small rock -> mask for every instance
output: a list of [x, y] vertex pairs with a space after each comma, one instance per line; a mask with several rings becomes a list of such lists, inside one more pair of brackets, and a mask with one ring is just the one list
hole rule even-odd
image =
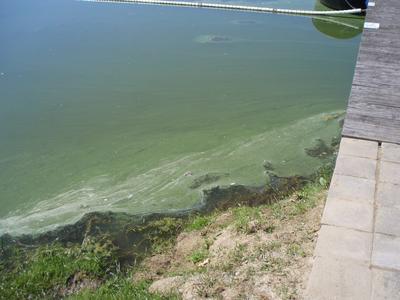
[[210, 261], [210, 259], [208, 258], [202, 262], [198, 263], [198, 267], [203, 267], [207, 265]]
[[239, 296], [240, 298], [240, 292], [233, 288], [227, 288], [229, 289], [225, 289], [221, 294], [222, 299], [225, 300], [238, 299]]
[[149, 292], [152, 293], [157, 293], [163, 295], [169, 295], [176, 291], [184, 282], [184, 280], [182, 276], [176, 276], [174, 277], [169, 277], [158, 280], [152, 283], [150, 287], [149, 288]]

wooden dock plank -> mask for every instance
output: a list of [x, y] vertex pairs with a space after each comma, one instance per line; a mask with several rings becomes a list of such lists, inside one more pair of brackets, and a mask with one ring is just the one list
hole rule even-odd
[[348, 137], [395, 143], [400, 144], [400, 17], [400, 2], [396, 0], [378, 0], [375, 7], [369, 9], [365, 21], [380, 23], [380, 28], [376, 30], [372, 29], [365, 29], [363, 34], [358, 57], [342, 135]]
[[[400, 107], [390, 107], [378, 104], [374, 104], [362, 102], [354, 102], [348, 107], [349, 113], [354, 115], [365, 116], [365, 118], [372, 117], [370, 118], [381, 119], [380, 123], [388, 124], [386, 126], [390, 127], [400, 125]], [[368, 115], [363, 115], [363, 111], [368, 111]]]
[[398, 96], [393, 94], [391, 89], [386, 89], [383, 91], [379, 88], [370, 87], [353, 85], [352, 92], [350, 96], [351, 100], [351, 104], [349, 106], [359, 102], [391, 107], [400, 107], [400, 103], [398, 100]]

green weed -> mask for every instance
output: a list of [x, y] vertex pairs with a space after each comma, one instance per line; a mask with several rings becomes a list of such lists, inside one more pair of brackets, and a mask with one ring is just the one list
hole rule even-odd
[[249, 226], [251, 221], [253, 221], [259, 224], [263, 223], [261, 209], [260, 207], [250, 207], [245, 206], [241, 207], [238, 207], [233, 209], [234, 222], [235, 229], [239, 232], [246, 233], [250, 233], [251, 229], [253, 229]]
[[109, 280], [96, 290], [86, 290], [82, 291], [75, 295], [69, 297], [68, 300], [95, 300], [99, 299], [114, 300], [128, 300], [132, 299], [139, 300], [172, 300], [179, 299], [176, 295], [166, 296], [162, 296], [154, 294], [149, 293], [148, 289], [151, 283], [147, 281], [144, 281], [133, 284], [129, 277], [122, 277], [116, 276]]
[[297, 244], [298, 243], [293, 243], [292, 245], [291, 243], [287, 249], [287, 254], [294, 257], [294, 256], [298, 256], [305, 257], [306, 255], [305, 251], [302, 249], [301, 245]]
[[204, 216], [198, 215], [196, 216], [190, 220], [185, 229], [187, 230], [185, 231], [191, 231], [200, 230], [204, 228], [210, 224], [214, 219], [214, 217], [210, 215]]
[[51, 295], [57, 295], [58, 289], [66, 284], [68, 278], [79, 272], [85, 273], [88, 277], [103, 277], [116, 267], [116, 262], [114, 254], [114, 249], [109, 245], [102, 245], [96, 244], [79, 248], [77, 246], [65, 248], [59, 245], [53, 245], [39, 248], [26, 256], [14, 269], [0, 272], [0, 293], [4, 298], [15, 299], [20, 299], [45, 298]]
[[196, 250], [192, 253], [191, 254], [190, 253], [189, 260], [195, 264], [205, 260], [208, 256], [208, 250], [207, 250], [203, 248], [202, 249]]

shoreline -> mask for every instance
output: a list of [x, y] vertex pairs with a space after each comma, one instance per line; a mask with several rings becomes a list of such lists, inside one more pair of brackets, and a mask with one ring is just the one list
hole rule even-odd
[[[139, 297], [138, 290], [146, 296], [142, 299], [182, 299], [177, 294], [186, 299], [181, 285], [184, 281], [192, 285], [189, 289], [191, 294], [196, 292], [196, 272], [211, 272], [210, 276], [216, 272], [223, 272], [228, 276], [237, 276], [231, 270], [245, 258], [244, 251], [248, 250], [253, 260], [262, 260], [266, 268], [274, 268], [267, 272], [260, 270], [264, 276], [279, 276], [281, 260], [285, 260], [285, 268], [310, 269], [304, 266], [314, 244], [314, 228], [319, 222], [315, 216], [322, 212], [321, 203], [323, 196], [317, 196], [326, 191], [333, 168], [333, 160], [309, 177], [275, 178], [275, 186], [262, 189], [235, 186], [224, 189], [216, 188], [209, 191], [208, 200], [199, 210], [188, 210], [173, 214], [130, 215], [125, 213], [93, 213], [85, 215], [80, 221], [34, 237], [28, 235], [17, 237], [3, 235], [0, 240], [0, 290], [20, 298], [39, 298], [45, 294], [50, 298], [97, 299], [96, 292], [97, 288], [104, 289], [106, 293], [115, 293], [107, 284], [110, 280], [125, 284], [134, 297]], [[273, 249], [282, 243], [287, 245], [280, 250], [283, 257], [269, 266], [270, 262], [266, 261], [263, 253], [259, 258], [254, 251]], [[220, 239], [225, 240], [228, 234], [231, 244], [229, 252], [219, 252], [217, 245]], [[291, 287], [290, 291], [281, 293], [296, 293], [303, 276], [301, 272], [295, 276], [297, 284]], [[221, 255], [232, 261], [221, 265], [209, 262], [215, 260], [215, 256]], [[297, 233], [297, 225], [291, 225], [295, 217], [299, 225], [304, 224], [313, 228]], [[57, 276], [48, 271], [52, 264], [58, 269], [60, 263], [64, 266]], [[178, 258], [173, 254], [177, 247], [190, 247]], [[171, 276], [177, 272], [178, 280], [172, 284], [173, 290], [165, 287], [170, 285]], [[302, 216], [310, 214], [314, 216], [310, 225]], [[286, 235], [295, 233], [289, 244], [285, 244]], [[180, 266], [167, 272], [171, 261]], [[268, 246], [270, 233], [278, 240]], [[227, 214], [231, 220], [225, 225], [219, 224], [226, 219]], [[238, 261], [231, 255], [239, 255], [238, 250], [242, 258]], [[306, 237], [311, 240], [303, 245], [301, 241]], [[50, 281], [43, 287], [42, 281]], [[254, 235], [263, 237], [259, 241]], [[28, 275], [28, 279], [17, 279]], [[282, 234], [277, 228], [284, 229]], [[254, 268], [246, 263], [246, 267]], [[196, 241], [194, 246], [191, 241]]]
[[[254, 247], [269, 251], [269, 246], [264, 244], [269, 240], [268, 235], [274, 233], [275, 242], [282, 245], [280, 235], [285, 240], [285, 236], [294, 234], [289, 245], [279, 248], [288, 272], [295, 261], [295, 268], [305, 269], [306, 260], [312, 253], [315, 228], [319, 223], [315, 210], [322, 213], [321, 202], [324, 198], [320, 194], [328, 188], [337, 152], [337, 144], [334, 138], [328, 147], [322, 140], [313, 147], [305, 150], [308, 155], [319, 158], [324, 162], [320, 168], [308, 176], [279, 177], [269, 170], [270, 183], [264, 187], [229, 186], [224, 188], [216, 187], [205, 192], [203, 202], [191, 209], [170, 213], [160, 213], [133, 215], [127, 213], [105, 212], [96, 212], [87, 214], [76, 223], [60, 227], [55, 230], [36, 235], [24, 235], [18, 236], [4, 235], [0, 236], [0, 291], [12, 299], [38, 299], [44, 296], [49, 298], [96, 299], [122, 293], [122, 298], [147, 299], [203, 299], [190, 297], [186, 298], [178, 287], [165, 293], [163, 279], [157, 272], [167, 275], [176, 271], [167, 271], [167, 265], [174, 260], [174, 255], [168, 253], [180, 245], [180, 240], [188, 234], [190, 246], [192, 239], [191, 233], [202, 236], [200, 248], [191, 246], [191, 250], [174, 263], [179, 265], [179, 283], [186, 282], [186, 273], [189, 277], [187, 282], [191, 284], [190, 293], [196, 293], [196, 280], [190, 276], [191, 272], [203, 272], [209, 269], [213, 273], [217, 269], [227, 276], [233, 276], [230, 270], [241, 261], [235, 260], [228, 265], [208, 265], [210, 258], [206, 254], [212, 252], [210, 247], [220, 239], [235, 232], [228, 240], [236, 241], [229, 253], [220, 253], [230, 261], [238, 246], [242, 257], [248, 243], [249, 255], [256, 261], [261, 259], [265, 269], [270, 267], [271, 262], [265, 261], [264, 253], [257, 259]], [[308, 229], [298, 234], [291, 223], [295, 217], [301, 228], [305, 224], [302, 215], [313, 215], [309, 225], [314, 229]], [[162, 260], [161, 271], [153, 272], [156, 266], [146, 266], [155, 256]], [[291, 288], [290, 293], [298, 293], [300, 278], [304, 277], [301, 272], [295, 276], [296, 284]], [[279, 260], [268, 276], [264, 269], [259, 271], [275, 280], [275, 268], [281, 269]], [[219, 219], [224, 217], [228, 213], [231, 221], [221, 227]], [[309, 240], [304, 245], [308, 251], [303, 252], [300, 238]], [[275, 229], [279, 227], [287, 233], [276, 234]], [[152, 284], [161, 280], [161, 287], [154, 288]], [[261, 242], [254, 238], [254, 234], [261, 235]], [[207, 228], [214, 232], [210, 237]], [[267, 172], [271, 166], [266, 164]], [[121, 290], [121, 283], [126, 287]], [[100, 296], [96, 294], [99, 287]], [[218, 251], [212, 255], [220, 255]], [[129, 292], [129, 297], [123, 294]]]
[[317, 177], [321, 170], [333, 162], [337, 151], [338, 141], [334, 136], [328, 146], [322, 139], [316, 139], [314, 147], [304, 149], [307, 155], [319, 159], [323, 161], [322, 166], [308, 176], [295, 175], [287, 177], [279, 177], [273, 171], [273, 166], [268, 162], [264, 164], [265, 172], [268, 179], [268, 184], [259, 187], [240, 185], [222, 186], [217, 186], [208, 190], [204, 190], [200, 201], [191, 208], [162, 213], [158, 212], [151, 213], [133, 214], [122, 212], [105, 211], [107, 212], [98, 211], [90, 212], [85, 214], [76, 222], [71, 224], [61, 225], [54, 229], [39, 233], [28, 234], [12, 235], [7, 233], [0, 235], [0, 242], [6, 241], [10, 242], [14, 241], [28, 246], [37, 244], [58, 242], [65, 243], [82, 243], [87, 234], [93, 234], [89, 229], [93, 221], [98, 222], [97, 226], [102, 230], [108, 232], [112, 230], [119, 230], [115, 227], [121, 226], [124, 223], [130, 226], [142, 225], [157, 220], [168, 218], [186, 219], [194, 215], [206, 215], [216, 211], [225, 210], [229, 208], [242, 205], [253, 206], [264, 204], [271, 204], [284, 198], [295, 191], [300, 189], [309, 182]]
[[[168, 213], [131, 214], [119, 212], [93, 212], [85, 214], [80, 220], [75, 223], [61, 226], [53, 230], [38, 234], [26, 234], [15, 236], [4, 234], [0, 237], [0, 245], [9, 245], [29, 249], [57, 243], [66, 246], [73, 244], [84, 244], [86, 240], [95, 239], [106, 236], [123, 252], [130, 252], [135, 254], [122, 260], [130, 262], [138, 261], [138, 257], [146, 256], [151, 252], [154, 245], [147, 243], [138, 247], [135, 243], [141, 244], [144, 240], [152, 240], [152, 232], [142, 233], [150, 228], [162, 226], [163, 221], [175, 221], [179, 223], [184, 222], [198, 216], [207, 216], [217, 212], [222, 212], [231, 208], [244, 206], [255, 207], [262, 205], [272, 205], [300, 190], [305, 186], [330, 172], [333, 166], [331, 161], [326, 163], [318, 170], [309, 176], [278, 177], [270, 172], [271, 185], [262, 187], [249, 187], [238, 185], [226, 187], [216, 187], [204, 192], [204, 201], [189, 209]], [[172, 236], [175, 234], [172, 229]]]
[[[269, 180], [264, 171], [268, 171], [263, 162], [272, 162], [277, 176], [308, 175], [321, 165], [321, 161], [307, 154], [305, 149], [315, 146], [316, 138], [321, 137], [328, 145], [331, 138], [339, 133], [340, 120], [343, 116], [342, 111], [329, 111], [296, 121], [284, 127], [249, 136], [248, 139], [225, 142], [218, 147], [205, 152], [196, 152], [161, 162], [160, 166], [151, 168], [139, 174], [128, 175], [112, 182], [112, 176], [95, 177], [77, 186], [72, 186], [38, 200], [27, 201], [26, 206], [16, 206], [16, 211], [8, 211], [0, 220], [0, 236], [5, 233], [13, 235], [45, 233], [59, 226], [75, 223], [87, 213], [99, 211], [108, 211], [127, 212], [131, 214], [173, 211], [190, 208], [201, 203], [203, 191], [218, 185], [223, 189], [233, 183], [246, 186], [261, 187]], [[298, 137], [301, 133], [306, 137], [303, 141]], [[32, 194], [32, 200], [37, 198]], [[21, 200], [16, 198], [16, 203]], [[298, 145], [292, 148], [292, 144]]]
[[273, 175], [271, 177], [272, 185], [267, 187], [250, 187], [241, 185], [237, 185], [225, 187], [215, 187], [209, 190], [205, 190], [203, 198], [198, 204], [190, 208], [173, 212], [159, 213], [132, 214], [121, 212], [93, 212], [87, 213], [79, 220], [72, 224], [62, 225], [53, 230], [48, 231], [36, 234], [26, 234], [16, 235], [4, 234], [0, 236], [0, 240], [14, 240], [18, 243], [29, 245], [58, 242], [65, 243], [80, 243], [84, 240], [85, 236], [93, 234], [89, 229], [94, 221], [98, 222], [95, 226], [100, 226], [99, 229], [109, 231], [106, 227], [122, 226], [121, 222], [131, 225], [141, 225], [165, 218], [186, 219], [193, 215], [206, 215], [216, 211], [224, 210], [233, 207], [242, 205], [255, 206], [263, 204], [271, 204], [286, 196], [305, 185], [313, 176], [302, 176], [280, 177]]

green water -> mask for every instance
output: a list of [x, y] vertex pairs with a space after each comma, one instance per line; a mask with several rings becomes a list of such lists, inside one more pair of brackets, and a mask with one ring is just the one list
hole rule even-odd
[[[14, 234], [45, 231], [61, 224], [74, 222], [87, 212], [110, 210], [134, 213], [173, 210], [189, 208], [201, 201], [202, 190], [218, 185], [243, 184], [257, 186], [267, 181], [262, 162], [271, 161], [278, 175], [309, 174], [321, 164], [320, 160], [306, 156], [304, 149], [313, 145], [317, 137], [328, 141], [339, 134], [338, 120], [329, 116], [344, 111], [351, 83], [360, 37], [338, 39], [321, 33], [310, 18], [225, 11], [135, 5], [42, 0], [2, 0], [0, 4], [0, 233], [9, 232]], [[313, 9], [315, 4], [313, 0], [301, 0], [294, 5], [289, 1], [252, 1], [253, 5]], [[193, 180], [210, 172], [219, 180], [193, 189]], [[351, 30], [336, 24], [332, 32]], [[332, 30], [329, 22], [322, 21], [322, 27]], [[355, 25], [361, 28], [363, 20], [356, 20]]]

